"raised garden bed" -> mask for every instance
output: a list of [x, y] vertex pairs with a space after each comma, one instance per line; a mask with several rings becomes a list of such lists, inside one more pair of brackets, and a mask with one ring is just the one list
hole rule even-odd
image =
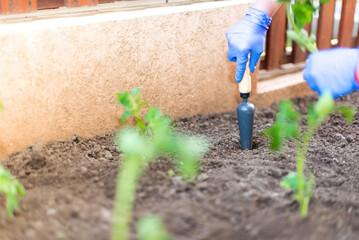
[[[158, 214], [164, 221], [167, 229], [177, 240], [216, 239], [359, 239], [359, 114], [356, 115], [353, 124], [348, 125], [340, 115], [334, 115], [328, 118], [315, 134], [310, 144], [307, 157], [308, 165], [313, 171], [315, 178], [314, 196], [310, 203], [308, 216], [304, 219], [299, 216], [297, 202], [292, 199], [291, 194], [280, 187], [279, 182], [287, 173], [295, 169], [295, 142], [289, 142], [281, 154], [270, 152], [268, 148], [268, 141], [260, 132], [273, 121], [277, 110], [277, 103], [268, 108], [259, 109], [255, 115], [254, 138], [254, 149], [250, 151], [241, 151], [237, 121], [235, 111], [221, 114], [200, 115], [184, 118], [176, 122], [177, 128], [181, 131], [208, 136], [211, 141], [211, 149], [204, 157], [201, 173], [193, 183], [186, 183], [176, 174], [169, 176], [167, 170], [175, 169], [172, 163], [164, 159], [150, 165], [142, 178], [137, 192], [134, 215], [134, 221], [147, 214]], [[120, 154], [113, 141], [113, 132], [90, 139], [73, 136], [64, 141], [37, 144], [29, 146], [26, 151], [14, 153], [0, 163], [22, 182], [26, 189], [26, 198], [22, 199], [20, 210], [15, 213], [15, 218], [8, 218], [4, 207], [0, 211], [0, 240], [47, 239], [108, 240], [110, 236], [112, 212]], [[338, 100], [338, 104], [352, 105], [359, 111], [359, 91]], [[293, 103], [304, 113], [309, 102], [314, 102], [316, 97], [296, 98]], [[134, 230], [131, 238], [135, 239]]]

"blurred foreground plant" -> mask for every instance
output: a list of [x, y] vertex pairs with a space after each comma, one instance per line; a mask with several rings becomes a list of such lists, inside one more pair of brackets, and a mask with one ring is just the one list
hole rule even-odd
[[[19, 203], [18, 196], [24, 197], [25, 195], [25, 190], [21, 183], [17, 180], [5, 169], [1, 166], [0, 167], [0, 194], [1, 194], [5, 197], [6, 201], [6, 208], [8, 216], [13, 217], [13, 211], [19, 208]], [[0, 100], [0, 110], [4, 109]]]
[[[151, 106], [142, 120], [140, 113], [142, 108], [147, 105], [138, 95], [140, 91], [138, 87], [129, 92], [127, 91], [117, 94], [118, 102], [124, 106], [125, 110], [122, 117], [122, 124], [130, 117], [134, 117], [136, 121], [136, 128], [130, 127], [120, 131], [116, 136], [116, 142], [122, 153], [122, 163], [119, 169], [116, 194], [113, 225], [112, 228], [112, 240], [125, 240], [129, 239], [129, 228], [131, 219], [137, 184], [144, 170], [149, 163], [155, 160], [160, 156], [170, 157], [175, 159], [179, 174], [186, 180], [191, 180], [195, 178], [199, 170], [199, 160], [207, 150], [208, 144], [206, 139], [198, 137], [184, 135], [175, 131], [172, 124], [172, 120], [168, 117], [163, 115], [159, 109]], [[149, 229], [153, 229], [161, 225], [156, 221], [147, 221], [149, 225], [153, 223]], [[168, 233], [164, 234], [164, 227], [159, 228], [163, 228], [158, 236], [168, 236]], [[167, 240], [168, 238], [164, 237], [162, 238], [157, 238], [157, 240]], [[153, 238], [141, 238], [144, 239], [155, 239]], [[147, 226], [145, 224], [140, 226]]]
[[172, 240], [172, 239], [167, 232], [161, 219], [155, 216], [149, 216], [142, 218], [138, 223], [137, 228], [138, 238], [141, 240]]
[[315, 104], [308, 107], [307, 125], [307, 129], [303, 134], [300, 130], [299, 121], [300, 123], [300, 113], [295, 108], [292, 102], [288, 101], [282, 101], [279, 105], [279, 111], [277, 115], [276, 120], [272, 126], [264, 130], [263, 133], [270, 138], [270, 150], [279, 150], [283, 147], [285, 140], [292, 138], [296, 140], [296, 172], [291, 172], [281, 181], [280, 186], [287, 190], [291, 190], [294, 192], [293, 197], [299, 204], [301, 217], [305, 217], [307, 215], [309, 202], [313, 194], [312, 189], [314, 185], [314, 178], [312, 172], [310, 171], [308, 180], [304, 175], [307, 149], [310, 140], [316, 129], [330, 114], [339, 113], [345, 118], [348, 123], [352, 122], [355, 114], [354, 108], [346, 106], [335, 107], [333, 98], [332, 98], [330, 93], [324, 93]]

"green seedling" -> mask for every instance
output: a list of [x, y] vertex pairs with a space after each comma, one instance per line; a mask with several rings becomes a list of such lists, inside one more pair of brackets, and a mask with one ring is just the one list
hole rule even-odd
[[21, 183], [16, 179], [6, 170], [1, 166], [0, 167], [0, 194], [1, 194], [5, 197], [6, 201], [6, 208], [8, 216], [13, 217], [13, 211], [19, 208], [19, 202], [18, 198], [19, 196], [24, 197], [25, 195], [25, 190]]
[[293, 138], [296, 142], [296, 172], [291, 172], [281, 181], [280, 186], [286, 190], [290, 190], [294, 192], [293, 197], [299, 204], [300, 214], [303, 218], [307, 215], [309, 202], [313, 194], [312, 189], [314, 185], [314, 177], [310, 170], [308, 180], [304, 174], [307, 149], [311, 138], [318, 127], [330, 114], [339, 113], [345, 118], [348, 123], [352, 122], [355, 114], [354, 108], [346, 106], [342, 106], [336, 107], [330, 93], [324, 93], [315, 104], [308, 107], [308, 114], [306, 123], [307, 127], [305, 132], [301, 132], [299, 124], [301, 116], [299, 112], [294, 107], [293, 103], [289, 101], [282, 101], [279, 105], [279, 111], [276, 117], [276, 120], [272, 126], [264, 130], [263, 133], [270, 138], [270, 149], [275, 150], [279, 150], [283, 147], [285, 140]]
[[158, 217], [154, 216], [149, 216], [142, 218], [138, 223], [137, 227], [137, 231], [139, 240], [172, 240], [171, 235], [170, 237], [166, 230], [162, 220]]
[[115, 140], [122, 153], [122, 163], [119, 169], [116, 194], [113, 225], [112, 230], [112, 240], [125, 240], [129, 239], [129, 229], [137, 184], [144, 170], [150, 162], [156, 160], [159, 156], [163, 156], [175, 159], [179, 174], [186, 180], [193, 180], [198, 173], [199, 169], [199, 160], [208, 148], [208, 143], [206, 139], [198, 137], [184, 135], [175, 131], [170, 118], [163, 115], [159, 109], [151, 106], [142, 119], [141, 113], [146, 103], [141, 101], [139, 94], [139, 87], [129, 92], [128, 91], [117, 94], [119, 103], [123, 105], [125, 109], [122, 119], [123, 124], [132, 116], [136, 122], [136, 128], [130, 127], [124, 129], [118, 132]]
[[[25, 190], [21, 183], [10, 174], [6, 169], [1, 166], [0, 167], [0, 194], [1, 194], [5, 197], [6, 201], [6, 208], [8, 216], [13, 217], [13, 211], [19, 208], [19, 202], [18, 198], [19, 196], [24, 197], [25, 195]], [[0, 110], [4, 109], [3, 108], [2, 102], [0, 100]]]
[[172, 170], [168, 170], [168, 172], [167, 172], [169, 177], [172, 177], [174, 175], [174, 171], [171, 169]]
[[[309, 35], [307, 31], [302, 27], [306, 24], [311, 22], [312, 20], [313, 13], [319, 9], [313, 4], [314, 0], [294, 0], [296, 1], [288, 0], [278, 0], [279, 3], [284, 3], [286, 8], [287, 17], [289, 22], [292, 27], [292, 30], [287, 30], [287, 37], [292, 40], [298, 43], [303, 52], [304, 52], [306, 48], [309, 52], [314, 52], [318, 50], [316, 44], [315, 39], [315, 35]], [[320, 4], [324, 4], [330, 0], [319, 0]]]

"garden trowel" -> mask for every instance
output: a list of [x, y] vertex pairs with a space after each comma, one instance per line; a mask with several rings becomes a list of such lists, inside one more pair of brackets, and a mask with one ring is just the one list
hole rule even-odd
[[243, 100], [242, 103], [237, 106], [237, 112], [240, 135], [241, 145], [242, 150], [248, 150], [252, 149], [252, 138], [254, 118], [254, 113], [255, 109], [253, 104], [247, 101], [250, 95], [251, 89], [251, 80], [249, 68], [248, 64], [247, 64], [245, 72], [241, 81], [239, 84], [239, 88], [240, 96]]

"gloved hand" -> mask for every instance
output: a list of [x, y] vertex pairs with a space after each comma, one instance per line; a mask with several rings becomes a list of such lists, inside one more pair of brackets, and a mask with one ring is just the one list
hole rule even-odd
[[229, 49], [228, 50], [228, 59], [233, 62], [237, 62], [236, 69], [236, 74], [235, 76], [236, 82], [240, 82], [242, 79], [245, 71], [249, 53], [251, 54], [250, 56], [249, 67], [252, 73], [254, 72], [255, 68], [260, 57], [264, 49], [266, 34], [271, 22], [271, 19], [267, 13], [252, 7], [250, 7], [243, 19], [229, 29], [226, 34]]
[[328, 90], [334, 98], [336, 98], [352, 92], [355, 90], [359, 89], [359, 85], [356, 81], [355, 76], [359, 58], [359, 49], [341, 48], [336, 48], [328, 50], [323, 50], [310, 54], [303, 72], [303, 76], [312, 90], [316, 91], [319, 95]]

